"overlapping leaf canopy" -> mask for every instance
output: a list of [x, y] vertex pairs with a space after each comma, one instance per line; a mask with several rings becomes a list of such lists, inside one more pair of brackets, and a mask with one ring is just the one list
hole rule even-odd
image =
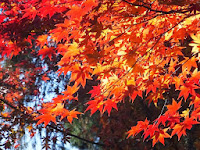
[[[44, 0], [30, 0], [26, 1], [12, 0], [0, 1], [0, 6], [2, 10], [0, 16], [0, 34], [1, 56], [10, 58], [25, 52], [34, 46], [39, 48], [38, 55], [41, 55], [43, 60], [47, 57], [52, 60], [53, 56], [62, 55], [61, 60], [56, 64], [60, 67], [57, 73], [62, 74], [71, 73], [70, 83], [62, 95], [59, 95], [50, 102], [41, 104], [42, 109], [35, 113], [35, 120], [38, 120], [37, 124], [45, 123], [45, 127], [50, 121], [56, 124], [66, 118], [71, 124], [74, 117], [82, 113], [75, 110], [68, 110], [66, 105], [70, 105], [71, 101], [77, 100], [77, 92], [80, 87], [86, 87], [86, 80], [92, 80], [95, 75], [100, 82], [99, 86], [94, 86], [90, 93], [92, 97], [85, 102], [88, 106], [86, 111], [91, 111], [92, 114], [99, 110], [101, 114], [108, 113], [110, 116], [111, 109], [118, 109], [117, 104], [122, 102], [128, 99], [133, 102], [137, 97], [141, 97], [150, 104], [154, 104], [156, 108], [158, 103], [164, 101], [161, 113], [155, 120], [149, 120], [141, 121], [128, 132], [128, 137], [136, 135], [143, 130], [144, 139], [152, 139], [153, 146], [158, 142], [164, 143], [164, 138], [169, 138], [177, 134], [179, 139], [182, 135], [186, 135], [186, 130], [192, 128], [192, 125], [199, 124], [200, 111], [199, 109], [200, 101], [199, 86], [200, 74], [199, 70], [200, 50], [200, 28], [199, 24], [200, 12], [200, 7], [199, 0], [186, 0], [182, 1], [168, 0], [75, 0], [52, 0], [48, 1]], [[172, 88], [180, 93], [176, 96], [170, 96], [170, 99], [165, 96]], [[180, 109], [184, 102], [188, 102], [188, 108]]]

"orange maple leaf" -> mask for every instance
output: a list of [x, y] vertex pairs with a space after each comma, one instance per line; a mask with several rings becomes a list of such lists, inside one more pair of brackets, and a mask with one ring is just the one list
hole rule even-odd
[[67, 86], [67, 90], [64, 92], [62, 92], [63, 94], [68, 95], [72, 95], [77, 92], [80, 87], [80, 85], [79, 87], [76, 83], [72, 86]]
[[42, 80], [46, 82], [48, 81], [46, 80], [50, 80], [50, 79], [45, 73], [43, 76], [42, 74]]
[[173, 130], [171, 136], [175, 135], [176, 134], [178, 135], [178, 139], [179, 141], [182, 135], [186, 135], [186, 129], [189, 129], [190, 130], [194, 124], [198, 124], [198, 122], [192, 118], [187, 117], [186, 119], [185, 117], [185, 120], [179, 124], [176, 124], [173, 128]]
[[193, 81], [189, 80], [191, 81], [186, 81], [185, 84], [184, 84], [180, 87], [180, 91], [178, 99], [179, 98], [182, 96], [183, 96], [186, 101], [189, 95], [190, 94], [194, 96], [196, 96], [195, 88], [196, 89], [200, 88], [194, 84]]
[[128, 136], [127, 138], [131, 137], [129, 136], [134, 136], [138, 134], [140, 132], [144, 130], [145, 132], [147, 130], [149, 123], [149, 121], [147, 119], [146, 117], [145, 121], [138, 121], [137, 125], [130, 128], [132, 129], [127, 132]]
[[74, 5], [73, 5], [70, 10], [66, 13], [67, 15], [71, 16], [71, 19], [81, 19], [84, 14], [83, 10], [80, 6]]
[[199, 83], [200, 75], [200, 70], [199, 72], [197, 67], [193, 72], [191, 76], [190, 80], [196, 83], [197, 85]]
[[169, 128], [165, 128], [165, 129], [160, 130], [162, 129], [160, 129], [156, 131], [155, 130], [155, 135], [151, 138], [153, 139], [152, 144], [153, 148], [154, 146], [158, 141], [162, 143], [164, 145], [165, 145], [164, 140], [164, 138], [170, 138], [170, 135], [167, 133], [168, 129]]
[[56, 103], [55, 107], [50, 110], [51, 113], [57, 116], [62, 114], [64, 110], [65, 110], [64, 105], [63, 103]]
[[172, 114], [174, 114], [179, 110], [181, 106], [182, 100], [181, 100], [177, 103], [173, 98], [172, 103], [171, 105], [167, 105], [167, 109], [168, 109], [166, 113], [174, 115]]
[[192, 58], [188, 58], [188, 60], [184, 60], [180, 63], [184, 64], [182, 66], [183, 73], [184, 72], [186, 68], [190, 71], [192, 67], [197, 68], [197, 62], [196, 64], [197, 59], [194, 55]]
[[41, 46], [41, 47], [45, 45], [46, 43], [47, 45], [47, 41], [48, 35], [44, 34], [46, 35], [42, 35], [38, 36], [37, 40], [37, 44]]
[[75, 109], [71, 111], [67, 114], [67, 119], [71, 124], [73, 120], [73, 118], [74, 118], [78, 119], [77, 115], [79, 114], [83, 114], [81, 112], [75, 111]]
[[177, 64], [177, 62], [175, 61], [172, 60], [174, 59], [171, 59], [168, 70], [170, 74], [171, 73], [174, 73], [175, 72], [175, 68]]
[[35, 118], [34, 120], [39, 120], [36, 125], [38, 125], [44, 122], [44, 126], [46, 127], [50, 121], [54, 122], [56, 125], [56, 117], [55, 119], [56, 116], [49, 113], [45, 113], [47, 114], [43, 114]]
[[70, 82], [74, 81], [78, 84], [76, 85], [81, 84], [83, 88], [84, 86], [85, 88], [86, 83], [86, 79], [91, 79], [92, 81], [92, 79], [89, 73], [91, 71], [86, 67], [84, 67], [74, 66], [70, 81], [72, 81]]

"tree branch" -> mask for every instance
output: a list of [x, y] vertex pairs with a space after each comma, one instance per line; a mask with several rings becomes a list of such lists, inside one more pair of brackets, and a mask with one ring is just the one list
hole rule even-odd
[[[61, 132], [62, 133], [67, 136], [67, 135], [73, 137], [74, 137], [80, 140], [84, 141], [88, 143], [94, 144], [100, 146], [105, 146], [104, 144], [95, 142], [93, 141], [88, 140], [73, 134], [62, 130], [53, 125], [46, 125], [49, 127], [56, 130], [57, 131]], [[36, 123], [38, 122], [32, 119], [35, 117], [31, 116], [33, 115], [27, 114], [24, 112], [20, 110], [15, 106], [14, 106], [9, 102], [3, 99], [0, 99], [0, 101], [1, 101], [7, 105], [11, 108], [19, 112], [24, 115], [29, 115], [27, 116], [31, 117], [31, 121], [32, 123]]]
[[188, 10], [182, 9], [176, 10], [164, 11], [160, 10], [156, 10], [144, 5], [133, 3], [130, 2], [126, 0], [122, 0], [122, 1], [131, 5], [134, 6], [142, 7], [154, 12], [166, 14], [179, 13], [185, 13], [190, 11]]
[[50, 127], [51, 127], [51, 128], [63, 133], [64, 135], [68, 135], [76, 138], [86, 142], [89, 143], [101, 146], [106, 146], [103, 144], [99, 143], [88, 140], [80, 137], [71, 133], [67, 132], [64, 131], [60, 129], [55, 126], [51, 125], [46, 125]]

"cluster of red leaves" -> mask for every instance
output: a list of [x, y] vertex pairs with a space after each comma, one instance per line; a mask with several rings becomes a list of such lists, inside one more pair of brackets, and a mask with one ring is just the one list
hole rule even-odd
[[[199, 82], [200, 78], [199, 65], [200, 38], [199, 23], [200, 14], [198, 1], [185, 1], [184, 5], [175, 1], [155, 0], [145, 0], [141, 1], [137, 0], [130, 1], [124, 0], [79, 0], [75, 1], [61, 0], [50, 0], [52, 1], [41, 0], [15, 1], [10, 0], [0, 3], [2, 11], [0, 19], [1, 27], [6, 28], [14, 22], [20, 24], [26, 19], [30, 24], [36, 20], [49, 20], [53, 21], [52, 26], [44, 27], [45, 29], [36, 40], [36, 44], [40, 49], [38, 54], [42, 56], [42, 60], [46, 57], [52, 58], [52, 55], [63, 55], [58, 64], [60, 68], [57, 72], [66, 74], [71, 71], [70, 83], [75, 82], [74, 86], [68, 86], [67, 90], [57, 97], [51, 102], [42, 104], [39, 116], [34, 119], [39, 120], [37, 124], [44, 122], [45, 126], [51, 121], [55, 123], [65, 118], [71, 123], [73, 118], [77, 118], [78, 112], [74, 110], [70, 111], [65, 105], [69, 104], [68, 101], [77, 100], [76, 93], [80, 86], [84, 88], [86, 84], [86, 80], [91, 80], [93, 76], [97, 76], [101, 83], [90, 91], [91, 97], [87, 103], [89, 105], [86, 111], [90, 110], [92, 114], [99, 110], [102, 114], [106, 112], [110, 115], [112, 108], [117, 109], [117, 103], [124, 101], [128, 96], [133, 103], [137, 96], [144, 98], [150, 103], [154, 103], [156, 107], [159, 100], [169, 101], [163, 96], [170, 89], [170, 85], [175, 85], [176, 90], [180, 91], [179, 97], [172, 101], [172, 105], [164, 105], [165, 113], [161, 112], [161, 114], [152, 124], [147, 120], [140, 122], [128, 132], [129, 136], [134, 136], [144, 130], [144, 139], [148, 138], [153, 140], [153, 147], [158, 141], [164, 144], [164, 138], [169, 138], [177, 133], [179, 138], [186, 133], [186, 129], [191, 129], [192, 125], [199, 123], [199, 109], [200, 99], [197, 91], [200, 87]], [[20, 33], [16, 32], [5, 33], [1, 30], [0, 44], [3, 50], [0, 54], [10, 56], [16, 55], [27, 47], [21, 45], [27, 42], [32, 45], [31, 40], [35, 38], [37, 34], [34, 28], [28, 34], [27, 38], [20, 38]], [[193, 49], [187, 58], [183, 51], [183, 44], [180, 44], [188, 37], [192, 37], [191, 45]], [[186, 101], [191, 101], [188, 109], [178, 112], [181, 105], [181, 101], [177, 102], [181, 97]], [[11, 35], [19, 38], [10, 39]], [[63, 17], [59, 21], [59, 16]], [[61, 119], [56, 119], [58, 115]]]
[[[176, 134], [177, 134], [178, 138], [179, 141], [182, 135], [186, 135], [186, 129], [191, 129], [193, 125], [198, 124], [199, 124], [199, 119], [198, 110], [195, 108], [194, 109], [192, 113], [190, 111], [192, 110], [187, 109], [181, 112], [180, 114], [178, 111], [181, 107], [182, 100], [177, 103], [174, 99], [171, 105], [166, 105], [167, 111], [156, 119], [153, 124], [149, 124], [151, 123], [146, 119], [145, 121], [139, 121], [137, 125], [133, 127], [132, 127], [130, 131], [128, 131], [128, 137], [131, 136], [136, 136], [139, 132], [143, 131], [144, 140], [148, 138], [153, 139], [152, 144], [154, 147], [155, 143], [160, 142], [164, 145], [164, 138], [170, 138]], [[190, 106], [191, 105], [195, 105], [193, 107], [199, 107], [199, 105], [200, 104], [191, 102]], [[194, 101], [199, 101], [200, 99], [199, 97], [194, 98], [197, 99]]]

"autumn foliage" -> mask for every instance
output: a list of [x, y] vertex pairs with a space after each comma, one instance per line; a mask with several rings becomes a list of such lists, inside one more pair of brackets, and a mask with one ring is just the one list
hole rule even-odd
[[[76, 0], [72, 1], [66, 0], [29, 0], [25, 1], [13, 0], [0, 1], [1, 14], [0, 12], [0, 50], [2, 60], [7, 59], [30, 53], [41, 57], [42, 60], [48, 59], [53, 62], [58, 55], [61, 59], [57, 63], [58, 68], [56, 71], [59, 75], [71, 73], [69, 84], [63, 92], [49, 102], [40, 101], [39, 110], [32, 107], [23, 106], [19, 107], [20, 95], [19, 91], [11, 92], [1, 95], [2, 103], [3, 107], [10, 107], [14, 110], [25, 111], [36, 125], [44, 123], [44, 127], [54, 124], [55, 126], [61, 122], [66, 121], [73, 124], [73, 119], [89, 111], [91, 115], [98, 111], [102, 115], [112, 115], [113, 109], [118, 110], [118, 105], [129, 101], [134, 103], [135, 99], [140, 98], [150, 106], [154, 105], [160, 112], [158, 116], [152, 120], [148, 117], [144, 120], [139, 120], [135, 126], [130, 126], [130, 130], [126, 132], [127, 138], [142, 135], [144, 141], [151, 140], [153, 146], [159, 142], [165, 145], [165, 140], [178, 135], [178, 140], [187, 135], [186, 131], [191, 129], [194, 125], [199, 124], [200, 116], [200, 24], [200, 4], [199, 0], [175, 0], [82, 0]], [[71, 104], [75, 101], [79, 101], [77, 93], [81, 88], [85, 88], [88, 80], [94, 80], [94, 76], [98, 82], [99, 80], [99, 85], [93, 87], [87, 94], [90, 94], [90, 98], [78, 105], [87, 105], [86, 111], [80, 112], [75, 108], [69, 109]], [[26, 89], [21, 85], [17, 83], [20, 78], [20, 70], [16, 68], [15, 74], [9, 72], [10, 78], [17, 78], [8, 84], [16, 84], [15, 90], [22, 87], [24, 94]], [[37, 72], [41, 72], [42, 68], [36, 68], [22, 73], [28, 77], [23, 79], [25, 83], [31, 75]], [[0, 74], [1, 82], [7, 84], [8, 80], [3, 77], [5, 73], [1, 67]], [[41, 78], [46, 81], [50, 79], [46, 74], [42, 74]], [[20, 61], [18, 67], [24, 66], [28, 62]], [[8, 111], [2, 115], [9, 115], [13, 111]], [[9, 106], [10, 102], [14, 107]], [[177, 94], [168, 94], [173, 92]]]

